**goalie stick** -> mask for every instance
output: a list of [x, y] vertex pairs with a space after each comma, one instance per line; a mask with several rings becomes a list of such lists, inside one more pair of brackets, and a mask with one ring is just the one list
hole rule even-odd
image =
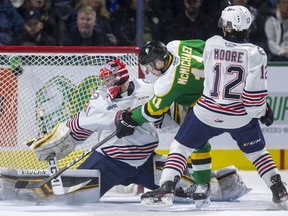
[[[57, 195], [62, 195], [66, 193], [68, 193], [64, 191], [63, 184], [61, 176], [58, 176], [51, 180], [51, 186], [54, 194]], [[52, 154], [48, 156], [46, 160], [47, 162], [49, 174], [51, 176], [59, 170], [56, 156], [53, 154]], [[42, 132], [43, 134], [47, 134], [47, 129], [44, 117], [44, 110], [41, 108], [40, 107], [37, 111], [41, 122]]]
[[[105, 138], [92, 147], [81, 155], [79, 156], [64, 167], [44, 180], [40, 182], [31, 181], [27, 182], [27, 185], [23, 188], [29, 189], [37, 188], [41, 187], [59, 176], [65, 171], [84, 158], [89, 155], [95, 150], [111, 139], [116, 135], [116, 131], [115, 131], [109, 135]], [[16, 188], [18, 188], [17, 186], [16, 184]], [[22, 188], [24, 187], [20, 187]]]
[[[92, 179], [91, 178], [89, 179], [84, 181], [76, 184], [73, 184], [65, 186], [63, 184], [63, 188], [64, 194], [66, 194], [71, 193], [77, 190], [82, 190], [86, 188], [84, 187], [92, 187], [88, 185], [90, 185], [94, 183]], [[45, 185], [38, 187], [40, 188], [31, 188], [34, 190], [32, 191], [37, 190], [41, 191], [41, 195], [47, 197], [55, 195], [53, 188], [51, 189], [49, 185], [43, 184]], [[26, 187], [32, 180], [17, 179], [15, 184], [15, 188], [20, 189], [27, 189]], [[39, 182], [38, 178], [34, 180], [34, 182]], [[10, 177], [5, 177], [8, 178]], [[52, 188], [52, 185], [51, 186]]]

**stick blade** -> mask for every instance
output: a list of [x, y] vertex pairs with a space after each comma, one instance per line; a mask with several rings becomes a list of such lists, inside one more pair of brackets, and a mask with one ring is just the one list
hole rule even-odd
[[17, 181], [15, 184], [15, 188], [18, 189], [32, 189], [41, 187], [42, 186], [41, 182], [43, 181], [38, 182], [40, 181]]

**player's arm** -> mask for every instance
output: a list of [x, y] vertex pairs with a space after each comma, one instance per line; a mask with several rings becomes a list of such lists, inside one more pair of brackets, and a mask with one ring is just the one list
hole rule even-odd
[[162, 109], [155, 109], [155, 110], [151, 108], [151, 104], [153, 107], [153, 99], [155, 96], [145, 104], [140, 106], [133, 111], [127, 110], [121, 113], [119, 117], [118, 118], [116, 114], [116, 123], [117, 121], [116, 128], [116, 135], [119, 139], [120, 138], [131, 135], [135, 132], [134, 131], [135, 127], [141, 125], [146, 122], [160, 122], [163, 117], [164, 113], [168, 111], [169, 107], [165, 107]]
[[165, 106], [162, 104], [161, 103], [162, 107], [161, 108], [156, 107], [154, 102], [160, 99], [155, 96], [154, 97], [147, 102], [147, 103], [141, 106], [134, 110], [131, 117], [132, 117], [132, 119], [140, 125], [141, 125], [146, 122], [156, 122], [162, 119], [164, 114], [168, 111], [170, 106]]
[[155, 95], [147, 102], [143, 105], [140, 106], [132, 111], [127, 111], [127, 110], [122, 114], [117, 122], [116, 127], [116, 135], [119, 139], [120, 138], [131, 135], [135, 132], [134, 131], [135, 127], [141, 125], [146, 122], [156, 122], [161, 121], [165, 112], [167, 112], [170, 106], [178, 95], [174, 92], [170, 92], [163, 97], [159, 97]]
[[252, 54], [249, 57], [250, 61], [249, 62], [248, 69], [249, 71], [246, 79], [246, 83], [242, 95], [242, 101], [245, 107], [246, 112], [253, 118], [259, 118], [265, 115], [266, 111], [266, 99], [268, 95], [267, 86], [267, 57], [265, 51], [259, 47], [252, 50]]
[[140, 125], [141, 125], [146, 122], [156, 122], [162, 119], [164, 114], [168, 111], [171, 105], [179, 95], [178, 94], [177, 92], [173, 91], [169, 91], [169, 92], [165, 94], [166, 95], [162, 94], [164, 96], [156, 96], [160, 94], [154, 94], [154, 95], [148, 102], [134, 110], [131, 117], [136, 122]]

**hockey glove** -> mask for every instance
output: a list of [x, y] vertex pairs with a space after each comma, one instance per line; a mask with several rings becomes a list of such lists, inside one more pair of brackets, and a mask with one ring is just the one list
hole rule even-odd
[[124, 136], [129, 136], [133, 134], [136, 126], [138, 126], [138, 123], [133, 120], [131, 116], [132, 114], [132, 112], [125, 110], [120, 116], [116, 123], [116, 136], [119, 138], [126, 137]]
[[71, 137], [70, 133], [70, 129], [64, 124], [66, 123], [59, 123], [52, 131], [40, 137], [30, 140], [26, 141], [26, 145], [30, 147], [30, 149], [34, 151], [36, 155], [35, 155], [38, 160], [41, 161], [46, 160], [51, 154], [57, 156], [55, 157], [59, 160], [67, 155], [73, 151], [76, 145], [75, 140]]
[[265, 126], [269, 126], [273, 124], [274, 118], [273, 112], [269, 104], [267, 103], [266, 102], [267, 107], [266, 105], [266, 112], [264, 116], [260, 117], [260, 119], [261, 123], [267, 125]]

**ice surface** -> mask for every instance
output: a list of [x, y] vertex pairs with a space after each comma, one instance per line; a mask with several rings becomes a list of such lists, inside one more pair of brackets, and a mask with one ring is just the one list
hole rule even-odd
[[[157, 215], [174, 216], [176, 215], [187, 216], [207, 215], [220, 216], [281, 216], [288, 215], [288, 211], [280, 210], [277, 207], [271, 200], [272, 196], [270, 191], [255, 171], [239, 171], [239, 172], [247, 186], [254, 189], [252, 191], [237, 201], [233, 202], [212, 202], [210, 206], [204, 210], [200, 210], [196, 209], [195, 205], [186, 203], [177, 203], [170, 207], [154, 209], [144, 207], [139, 204], [140, 199], [139, 196], [120, 196], [114, 197], [110, 196], [106, 196], [102, 198], [100, 203], [80, 205], [71, 205], [60, 203], [41, 203], [18, 201], [0, 201], [0, 216], [72, 216], [142, 216], [152, 216]], [[280, 172], [282, 176], [282, 180], [288, 183], [288, 170]]]

